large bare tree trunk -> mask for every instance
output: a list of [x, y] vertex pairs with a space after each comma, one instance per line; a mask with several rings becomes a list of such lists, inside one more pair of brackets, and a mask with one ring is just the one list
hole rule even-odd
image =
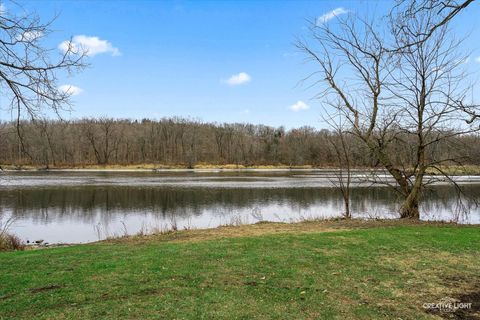
[[401, 207], [400, 212], [400, 217], [403, 218], [418, 219], [420, 218], [419, 203], [419, 192], [417, 191], [412, 191], [407, 197], [404, 201]]

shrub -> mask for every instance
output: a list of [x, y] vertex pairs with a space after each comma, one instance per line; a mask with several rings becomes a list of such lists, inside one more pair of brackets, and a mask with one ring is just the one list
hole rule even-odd
[[0, 235], [0, 251], [22, 250], [26, 249], [25, 248], [25, 245], [23, 241], [17, 236], [12, 234], [4, 233]]

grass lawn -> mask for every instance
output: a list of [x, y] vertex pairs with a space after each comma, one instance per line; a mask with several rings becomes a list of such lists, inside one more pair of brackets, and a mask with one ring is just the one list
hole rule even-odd
[[[292, 224], [258, 224], [253, 226], [227, 227], [211, 230], [182, 231], [164, 235], [128, 238], [77, 246], [0, 253], [0, 319], [289, 319], [420, 319], [439, 318], [478, 319], [480, 315], [480, 227], [390, 221], [366, 222], [329, 221]], [[424, 303], [452, 301], [473, 302], [472, 309], [460, 309], [455, 312], [440, 312], [423, 308]]]

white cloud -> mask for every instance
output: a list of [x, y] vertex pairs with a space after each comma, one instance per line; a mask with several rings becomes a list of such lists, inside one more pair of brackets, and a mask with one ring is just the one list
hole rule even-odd
[[233, 75], [226, 81], [227, 84], [232, 86], [244, 84], [250, 81], [251, 81], [251, 76], [244, 72], [240, 72], [240, 73]]
[[475, 61], [479, 63], [480, 63], [480, 56], [476, 58]]
[[59, 45], [59, 49], [65, 52], [70, 48], [75, 52], [84, 53], [89, 56], [94, 56], [98, 54], [105, 53], [109, 53], [113, 56], [118, 56], [121, 54], [118, 48], [114, 47], [109, 41], [101, 39], [95, 36], [89, 37], [91, 36], [78, 35], [73, 37], [72, 41], [64, 41]]
[[310, 108], [309, 106], [302, 101], [297, 101], [296, 103], [290, 106], [289, 107], [290, 110], [297, 112], [297, 111], [306, 110]]
[[19, 41], [29, 42], [37, 40], [42, 37], [44, 36], [43, 32], [34, 30], [36, 31], [29, 31], [22, 33], [24, 34], [18, 35], [17, 34], [16, 39]]
[[348, 11], [341, 7], [340, 7], [328, 12], [317, 18], [317, 25], [321, 25], [326, 23], [339, 15], [348, 13]]
[[6, 8], [4, 4], [0, 3], [0, 14], [2, 14], [6, 12]]
[[70, 95], [70, 96], [74, 96], [78, 95], [83, 92], [83, 89], [80, 88], [72, 85], [63, 85], [59, 87], [59, 90]]

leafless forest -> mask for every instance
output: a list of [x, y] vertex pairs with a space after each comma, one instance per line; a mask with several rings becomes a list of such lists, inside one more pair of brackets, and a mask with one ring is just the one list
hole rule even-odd
[[[45, 167], [118, 164], [122, 165], [143, 164], [181, 165], [191, 167], [197, 164], [235, 164], [248, 166], [255, 165], [288, 165], [293, 166], [308, 165], [320, 167], [338, 166], [338, 156], [334, 148], [339, 142], [340, 137], [338, 132], [307, 127], [288, 130], [282, 127], [276, 128], [262, 125], [240, 124], [216, 124], [178, 118], [140, 121], [105, 119], [86, 119], [74, 121], [39, 121], [22, 123], [19, 137], [16, 124], [5, 122], [0, 124], [0, 160], [1, 164], [34, 165]], [[480, 164], [480, 137], [476, 134], [453, 137], [440, 141], [429, 148], [430, 158], [440, 153], [443, 158], [451, 152], [451, 159], [460, 159], [463, 164]], [[355, 136], [346, 136], [350, 151], [353, 166], [362, 167], [380, 167], [371, 153]], [[398, 148], [389, 153], [395, 156], [393, 161], [400, 166], [414, 165], [416, 155], [413, 142], [411, 150], [407, 148], [408, 142], [400, 145], [392, 144], [390, 148]], [[409, 135], [398, 133], [398, 139], [413, 139]]]

